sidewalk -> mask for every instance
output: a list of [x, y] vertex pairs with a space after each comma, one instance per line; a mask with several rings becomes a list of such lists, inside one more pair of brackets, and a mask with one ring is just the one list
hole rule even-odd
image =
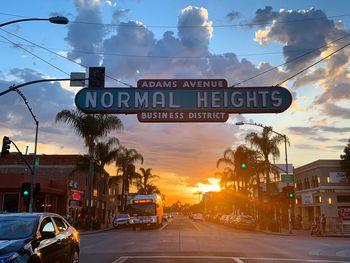
[[[288, 236], [311, 236], [310, 234], [310, 230], [295, 230], [293, 229], [291, 234], [290, 235], [288, 229], [284, 229], [284, 228], [279, 232], [274, 232], [267, 230], [256, 230], [258, 231], [267, 234], [273, 235]], [[319, 236], [320, 238], [325, 237], [343, 237], [350, 238], [350, 233], [330, 233], [330, 232], [323, 235]]]

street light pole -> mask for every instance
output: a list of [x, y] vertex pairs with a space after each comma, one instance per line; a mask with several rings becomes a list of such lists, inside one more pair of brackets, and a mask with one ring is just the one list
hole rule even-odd
[[[12, 85], [9, 89], [4, 91], [0, 93], [0, 97], [1, 96], [8, 93], [12, 91], [15, 91], [21, 96], [25, 103], [36, 124], [35, 141], [34, 150], [33, 163], [31, 171], [32, 180], [31, 185], [31, 192], [30, 197], [29, 212], [33, 212], [34, 194], [35, 187], [36, 183], [36, 177], [35, 173], [36, 161], [37, 150], [38, 136], [38, 132], [39, 122], [36, 118], [31, 109], [24, 95], [18, 89], [21, 87], [26, 86], [37, 83], [56, 81], [70, 81], [73, 79], [68, 78], [66, 79], [45, 79], [32, 81], [24, 83], [17, 85]], [[81, 79], [75, 79], [73, 80], [79, 81], [83, 81], [87, 80], [87, 78], [83, 78]]]
[[68, 24], [69, 22], [68, 18], [61, 16], [55, 16], [57, 17], [43, 18], [31, 18], [15, 20], [7, 22], [0, 24], [0, 28], [1, 27], [11, 24], [20, 22], [33, 21], [48, 21], [55, 24]]
[[[287, 136], [284, 134], [279, 133], [275, 131], [270, 127], [262, 125], [262, 124], [255, 123], [251, 123], [240, 121], [242, 122], [237, 122], [236, 125], [251, 125], [269, 129], [272, 132], [284, 138], [285, 148], [285, 171], [287, 177], [288, 175], [288, 168], [287, 149]], [[288, 208], [288, 222], [289, 234], [293, 233], [292, 232], [292, 224], [291, 219], [292, 213], [291, 208]], [[287, 183], [287, 187], [289, 184], [290, 183]]]

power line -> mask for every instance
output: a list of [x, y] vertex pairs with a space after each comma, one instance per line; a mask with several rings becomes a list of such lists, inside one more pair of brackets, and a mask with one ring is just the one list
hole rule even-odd
[[[85, 69], [89, 68], [89, 67], [81, 63], [74, 61], [74, 60], [62, 55], [52, 51], [44, 47], [26, 39], [15, 34], [2, 29], [0, 29], [1, 30], [9, 34], [25, 41], [48, 52], [55, 55], [67, 60], [80, 66], [85, 68]], [[71, 75], [61, 70], [55, 66], [37, 56], [33, 53], [25, 49], [18, 44], [15, 43], [2, 36], [1, 37], [7, 40], [13, 44], [17, 46], [31, 54], [39, 59], [44, 61], [52, 66], [65, 73], [66, 74]], [[126, 86], [130, 87], [134, 87], [133, 86], [127, 83], [117, 79], [113, 77], [106, 74], [105, 76], [108, 78], [121, 83]]]
[[335, 54], [348, 46], [350, 46], [350, 42], [338, 49], [321, 59], [312, 64], [296, 73], [279, 83], [275, 86], [279, 86], [291, 79], [298, 75], [302, 73], [319, 63], [325, 60], [331, 56]]
[[42, 58], [30, 51], [24, 48], [19, 44], [16, 43], [5, 37], [1, 35], [0, 36], [0, 37], [6, 40], [11, 43], [15, 46], [25, 51], [33, 56], [38, 59], [49, 65], [63, 73], [69, 76], [70, 74], [68, 73], [56, 66], [46, 60]]
[[350, 34], [347, 34], [339, 38], [321, 46], [317, 48], [310, 50], [310, 51], [296, 57], [283, 63], [269, 69], [246, 79], [235, 84], [231, 85], [231, 87], [234, 87], [248, 81], [258, 77], [267, 73], [271, 71], [275, 70], [280, 67], [286, 65], [302, 58], [312, 53], [320, 50], [332, 44], [345, 38], [350, 36]]
[[[244, 27], [263, 26], [272, 24], [272, 22], [264, 22], [260, 20], [261, 22], [258, 21], [254, 22], [234, 24], [211, 25], [181, 25], [183, 26], [177, 25], [178, 26], [170, 25], [146, 25], [146, 27], [151, 28], [187, 28], [206, 27], [221, 28]], [[108, 23], [103, 23], [84, 21], [70, 21], [70, 24], [82, 24], [102, 26], [109, 27], [137, 27], [140, 25], [122, 23], [124, 24]], [[300, 22], [321, 20], [326, 18], [322, 16], [323, 17], [308, 18], [291, 20], [279, 21], [274, 20], [274, 23], [281, 24], [296, 23]], [[341, 15], [327, 16], [328, 19], [346, 17], [350, 16], [350, 14], [343, 14]], [[21, 18], [30, 18], [25, 16], [3, 13], [0, 12], [0, 15], [4, 15]]]

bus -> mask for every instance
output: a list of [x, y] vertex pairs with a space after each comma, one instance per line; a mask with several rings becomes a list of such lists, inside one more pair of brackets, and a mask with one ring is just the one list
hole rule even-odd
[[150, 194], [148, 195], [135, 195], [128, 207], [128, 212], [130, 216], [129, 224], [135, 229], [139, 227], [160, 227], [163, 223], [163, 203], [161, 197], [156, 194]]

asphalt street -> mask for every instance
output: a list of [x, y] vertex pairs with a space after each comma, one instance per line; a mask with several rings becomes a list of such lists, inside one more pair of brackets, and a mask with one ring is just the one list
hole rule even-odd
[[255, 231], [247, 231], [239, 230], [209, 222], [194, 222], [183, 216], [178, 216], [158, 229], [142, 230], [133, 231], [131, 228], [127, 228], [81, 236], [81, 262], [114, 263], [173, 263], [177, 262], [182, 263], [212, 262], [217, 263], [236, 262], [241, 263], [252, 262], [350, 262], [350, 239], [338, 237], [314, 237], [307, 234], [296, 234], [288, 236], [278, 235], [273, 235]]

